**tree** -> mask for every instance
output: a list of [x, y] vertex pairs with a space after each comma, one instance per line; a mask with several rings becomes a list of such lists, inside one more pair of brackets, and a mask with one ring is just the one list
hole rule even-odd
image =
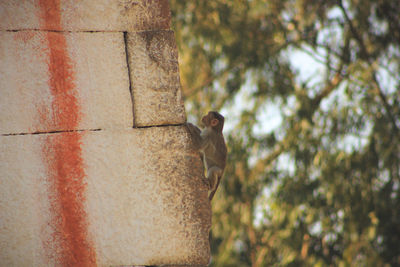
[[227, 142], [229, 147], [229, 163], [220, 189], [213, 201], [212, 266], [400, 266], [400, 83], [400, 4], [390, 0], [329, 0], [325, 1], [307, 0], [225, 0], [199, 1], [171, 0], [174, 28], [179, 49], [182, 86], [187, 108], [193, 118], [198, 118], [209, 109], [219, 109], [228, 116]]

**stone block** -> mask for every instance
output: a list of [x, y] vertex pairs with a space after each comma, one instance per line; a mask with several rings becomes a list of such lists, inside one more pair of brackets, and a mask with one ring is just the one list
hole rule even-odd
[[[0, 134], [6, 134], [44, 132], [83, 129], [129, 128], [133, 125], [132, 103], [131, 99], [123, 33], [116, 32], [104, 33], [66, 33], [31, 31], [0, 32]], [[66, 122], [73, 119], [64, 116], [72, 116], [72, 112], [76, 113], [74, 118], [75, 124]]]
[[78, 0], [9, 0], [5, 1], [0, 1], [0, 30], [24, 30], [29, 29], [40, 30], [73, 31], [137, 31], [159, 29], [169, 29], [170, 25], [170, 13], [168, 0]]
[[208, 238], [211, 221], [210, 204], [207, 197], [207, 187], [201, 175], [203, 166], [198, 154], [192, 147], [187, 130], [181, 126], [133, 129], [82, 131], [62, 133], [0, 136], [0, 262], [5, 266], [71, 266], [77, 263], [95, 266], [148, 265], [207, 265], [210, 257]]
[[145, 126], [158, 125], [179, 124], [185, 122], [186, 118], [181, 94], [178, 61], [178, 54], [173, 31], [146, 31], [138, 33], [127, 33], [128, 52], [127, 50], [134, 107], [134, 116], [135, 126]]

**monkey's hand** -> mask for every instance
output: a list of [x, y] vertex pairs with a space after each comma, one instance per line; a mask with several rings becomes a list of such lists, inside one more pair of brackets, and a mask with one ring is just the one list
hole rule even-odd
[[186, 125], [189, 131], [191, 137], [196, 148], [196, 149], [200, 149], [201, 147], [202, 142], [201, 131], [198, 127], [190, 123], [186, 123]]
[[201, 131], [198, 127], [191, 123], [187, 122], [186, 125], [192, 135], [200, 135]]

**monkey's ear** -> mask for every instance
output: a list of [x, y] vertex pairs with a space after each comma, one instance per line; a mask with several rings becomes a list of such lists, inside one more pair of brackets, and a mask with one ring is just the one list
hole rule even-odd
[[212, 119], [210, 124], [211, 124], [212, 127], [214, 127], [218, 125], [219, 124], [219, 120], [217, 119]]

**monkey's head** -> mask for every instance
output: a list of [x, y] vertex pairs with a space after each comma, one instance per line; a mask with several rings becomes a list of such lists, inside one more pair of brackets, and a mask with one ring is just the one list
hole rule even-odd
[[224, 124], [224, 117], [219, 113], [215, 111], [209, 111], [207, 115], [203, 116], [202, 121], [202, 122], [206, 127], [210, 127], [217, 131], [222, 132]]

